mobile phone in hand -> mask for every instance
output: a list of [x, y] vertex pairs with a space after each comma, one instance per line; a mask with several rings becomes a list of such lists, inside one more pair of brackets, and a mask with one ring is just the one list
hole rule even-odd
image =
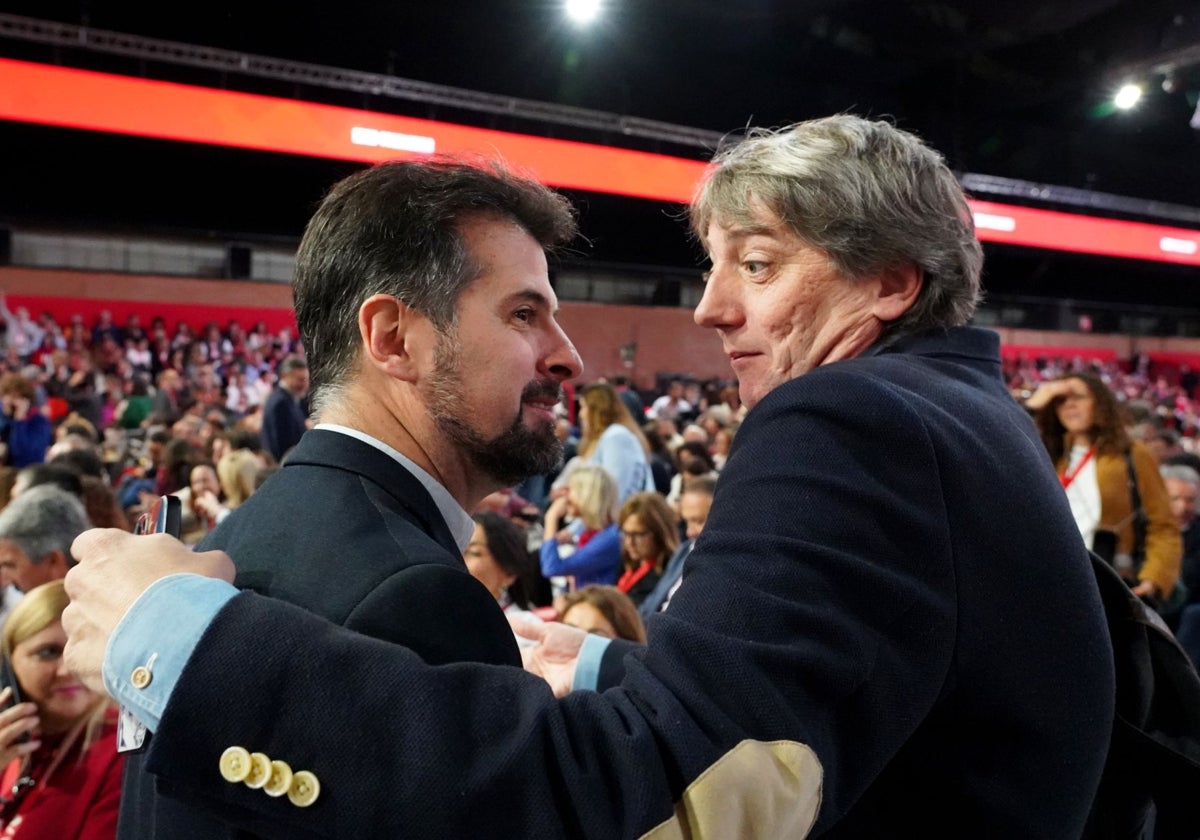
[[[139, 518], [135, 524], [134, 531], [135, 535], [164, 534], [179, 538], [181, 529], [182, 507], [180, 498], [173, 496], [165, 495], [157, 498]], [[126, 708], [121, 705], [117, 735], [117, 749], [119, 753], [131, 752], [143, 749], [148, 729]]]
[[[11, 708], [22, 702], [20, 687], [11, 664], [11, 660], [7, 657], [0, 657], [0, 678], [5, 686], [11, 688], [11, 695], [6, 708]], [[13, 739], [13, 744], [20, 744], [28, 742], [32, 737], [31, 732], [26, 731]]]
[[140, 535], [164, 533], [176, 538], [180, 537], [182, 513], [181, 501], [177, 496], [164, 495], [159, 497], [150, 506], [138, 519], [134, 528], [134, 534]]

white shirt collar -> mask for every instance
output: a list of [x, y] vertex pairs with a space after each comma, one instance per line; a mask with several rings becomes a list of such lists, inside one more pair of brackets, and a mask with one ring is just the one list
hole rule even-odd
[[319, 423], [313, 428], [343, 434], [358, 440], [375, 448], [391, 457], [413, 475], [429, 493], [451, 532], [460, 551], [464, 551], [474, 534], [475, 523], [468, 512], [458, 504], [445, 487], [414, 462], [389, 445], [361, 431], [340, 425], [327, 423]]

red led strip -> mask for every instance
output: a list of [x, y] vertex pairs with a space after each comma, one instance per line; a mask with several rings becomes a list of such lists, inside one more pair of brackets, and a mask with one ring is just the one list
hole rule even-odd
[[[599, 145], [552, 139], [291, 100], [0, 59], [0, 119], [369, 163], [437, 152], [497, 157], [553, 186], [686, 204], [705, 166], [702, 162]], [[1091, 254], [1200, 265], [1200, 231], [1114, 220], [979, 201], [972, 201], [980, 240]]]

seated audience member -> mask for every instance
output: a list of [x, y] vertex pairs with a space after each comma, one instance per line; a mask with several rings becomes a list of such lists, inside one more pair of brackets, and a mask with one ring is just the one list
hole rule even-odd
[[643, 435], [614, 389], [606, 383], [597, 383], [583, 389], [580, 404], [580, 422], [582, 434], [577, 453], [585, 462], [605, 468], [616, 479], [618, 505], [634, 493], [652, 489], [654, 485], [649, 465], [649, 447]]
[[673, 508], [678, 509], [680, 497], [687, 483], [699, 477], [706, 477], [715, 480], [718, 474], [714, 460], [706, 445], [693, 441], [682, 444], [676, 454], [679, 466], [679, 473], [672, 478], [671, 489], [667, 496], [667, 501]]
[[0, 437], [7, 446], [6, 464], [19, 468], [44, 461], [53, 440], [53, 430], [49, 420], [39, 410], [34, 403], [35, 390], [32, 383], [21, 375], [10, 373], [0, 378], [0, 404], [2, 411], [0, 418]]
[[64, 577], [75, 561], [69, 551], [75, 538], [90, 527], [83, 504], [77, 497], [53, 485], [45, 485], [25, 490], [0, 513], [0, 568], [18, 588], [26, 592], [41, 584]]
[[645, 622], [652, 614], [666, 610], [670, 600], [681, 583], [685, 562], [707, 521], [716, 487], [716, 480], [709, 477], [696, 477], [689, 481], [681, 496], [679, 510], [685, 529], [686, 540], [676, 549], [658, 582], [638, 606], [639, 614]]
[[522, 496], [513, 488], [509, 487], [497, 491], [485, 497], [476, 508], [476, 512], [489, 511], [497, 513], [511, 520], [518, 520], [522, 522], [536, 521], [540, 514], [540, 510], [528, 500]]
[[647, 416], [653, 419], [661, 419], [677, 421], [687, 416], [692, 410], [692, 406], [684, 398], [684, 386], [681, 380], [672, 380], [669, 384], [666, 393], [655, 400], [648, 411]]
[[127, 531], [132, 531], [131, 525], [108, 482], [104, 479], [84, 474], [80, 479], [83, 489], [82, 498], [88, 518], [94, 528], [116, 528]]
[[163, 447], [162, 464], [157, 471], [154, 495], [165, 495], [174, 494], [187, 488], [191, 464], [195, 454], [195, 448], [185, 439], [174, 437]]
[[21, 493], [38, 486], [53, 485], [83, 500], [83, 486], [78, 472], [61, 463], [43, 463], [25, 467], [18, 472], [10, 491], [10, 500], [17, 498]]
[[223, 495], [215, 467], [210, 461], [199, 461], [192, 466], [189, 472], [187, 492], [181, 491], [175, 494], [180, 497], [182, 502], [181, 539], [186, 545], [194, 545], [230, 513], [229, 509], [223, 502]]
[[[615, 580], [620, 562], [620, 540], [617, 526], [614, 521], [617, 511], [616, 483], [607, 470], [600, 466], [582, 465], [572, 472], [567, 484], [567, 493], [550, 504], [544, 518], [544, 540], [540, 553], [541, 573], [548, 578], [556, 576], [573, 576], [577, 589], [592, 583], [612, 584]], [[564, 517], [569, 516], [583, 526], [581, 531], [561, 527]]]
[[642, 426], [642, 430], [650, 449], [650, 465], [655, 490], [665, 496], [670, 490], [671, 480], [677, 471], [672, 453], [666, 445], [658, 430], [658, 423], [651, 421]]
[[507, 517], [493, 510], [474, 514], [475, 530], [463, 555], [468, 571], [487, 588], [504, 612], [529, 610], [533, 603], [533, 592], [538, 574], [537, 564], [528, 550], [526, 536], [522, 529]]
[[[0, 712], [0, 759], [7, 763], [0, 784], [6, 795], [0, 802], [0, 836], [17, 840], [110, 840], [115, 837], [124, 759], [116, 751], [117, 712], [106, 696], [90, 691], [64, 667], [63, 649], [67, 640], [60, 619], [68, 601], [61, 580], [34, 587], [10, 612], [0, 634], [0, 647], [11, 668], [20, 693], [19, 703]], [[12, 695], [11, 686], [0, 693], [0, 701], [8, 701]]]
[[621, 639], [642, 643], [646, 641], [645, 627], [633, 603], [629, 597], [613, 586], [590, 585], [565, 596], [560, 622], [609, 639]]
[[248, 449], [236, 449], [225, 453], [217, 463], [216, 470], [221, 490], [224, 496], [225, 507], [231, 510], [235, 509], [249, 497], [255, 489], [255, 478], [262, 465], [257, 456]]
[[144, 378], [139, 374], [133, 378], [129, 389], [128, 396], [118, 404], [114, 416], [116, 422], [120, 428], [128, 430], [140, 428], [151, 414], [153, 405], [148, 386]]
[[668, 561], [678, 547], [678, 518], [660, 494], [650, 491], [632, 495], [622, 507], [618, 519], [620, 527], [622, 564], [616, 586], [638, 606], [655, 587]]
[[1198, 524], [1197, 504], [1200, 499], [1200, 475], [1190, 467], [1181, 465], [1164, 465], [1159, 469], [1165, 484], [1172, 513], [1182, 532], [1183, 558], [1179, 585], [1184, 590], [1178, 610], [1164, 616], [1176, 630], [1176, 636], [1194, 663], [1200, 668], [1200, 528]]
[[710, 449], [715, 469], [719, 472], [723, 469], [732, 445], [734, 429], [730, 428], [720, 428], [713, 436], [710, 445]]

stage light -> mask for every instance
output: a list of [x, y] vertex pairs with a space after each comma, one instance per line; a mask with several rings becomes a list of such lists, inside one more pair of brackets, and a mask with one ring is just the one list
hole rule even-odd
[[566, 0], [565, 7], [566, 13], [571, 20], [578, 24], [587, 24], [592, 22], [598, 17], [601, 10], [602, 0]]
[[1118, 91], [1113, 100], [1115, 107], [1121, 110], [1128, 110], [1134, 107], [1138, 102], [1142, 95], [1142, 90], [1140, 86], [1135, 84], [1124, 84]]

